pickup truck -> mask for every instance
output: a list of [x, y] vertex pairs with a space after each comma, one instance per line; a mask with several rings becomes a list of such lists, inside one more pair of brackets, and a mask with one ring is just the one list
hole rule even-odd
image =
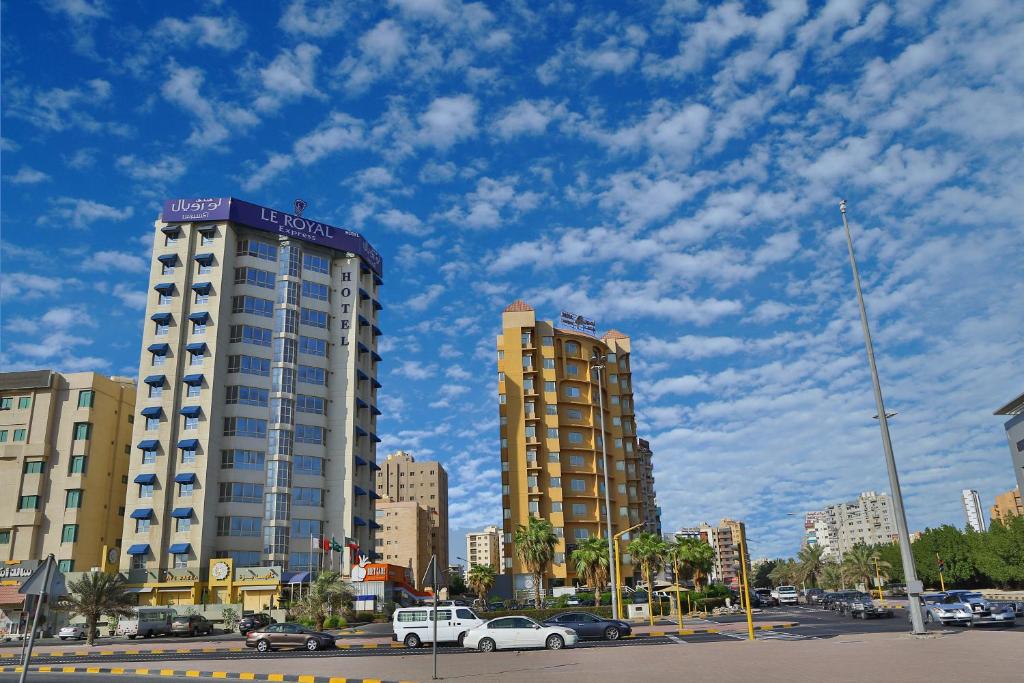
[[795, 587], [791, 585], [783, 585], [773, 589], [771, 594], [773, 599], [780, 605], [796, 605], [798, 602], [798, 594]]

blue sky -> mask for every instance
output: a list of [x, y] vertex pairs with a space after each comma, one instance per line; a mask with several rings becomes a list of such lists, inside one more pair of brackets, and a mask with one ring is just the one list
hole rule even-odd
[[847, 197], [889, 406], [901, 414], [891, 423], [911, 527], [964, 522], [958, 491], [977, 487], [986, 506], [1014, 483], [1007, 446], [995, 408], [1024, 390], [1020, 208], [1024, 203], [1024, 4], [1010, 0], [699, 3], [694, 0], [636, 3], [470, 3], [448, 0], [141, 3], [89, 0], [3, 3], [2, 365], [135, 374], [152, 227], [164, 197], [231, 196], [285, 209], [302, 196], [309, 217], [362, 231], [385, 256], [382, 453], [399, 447], [445, 463], [450, 473], [452, 554], [462, 554], [466, 529], [500, 521], [494, 340], [505, 304], [524, 297], [546, 318], [571, 309], [632, 336], [640, 433], [651, 439], [666, 530], [726, 516], [748, 520], [753, 556], [795, 553], [801, 537], [801, 520], [786, 515], [888, 488], [837, 202]]

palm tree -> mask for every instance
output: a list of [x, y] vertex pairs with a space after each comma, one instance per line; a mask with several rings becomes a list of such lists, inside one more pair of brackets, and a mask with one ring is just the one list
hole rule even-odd
[[865, 587], [870, 587], [872, 578], [876, 575], [876, 560], [878, 570], [883, 579], [888, 577], [887, 570], [891, 568], [891, 564], [880, 559], [878, 551], [865, 545], [858, 544], [845, 553], [842, 565], [844, 575], [852, 581], [857, 582], [863, 581]]
[[291, 609], [294, 613], [313, 622], [316, 630], [322, 630], [327, 616], [343, 610], [351, 605], [353, 600], [352, 589], [344, 582], [340, 573], [332, 570], [324, 570], [309, 586], [308, 592], [292, 604]]
[[792, 585], [797, 582], [799, 575], [799, 567], [793, 559], [789, 559], [783, 562], [779, 562], [769, 575], [769, 577], [775, 586], [786, 585]]
[[553, 558], [555, 546], [558, 540], [554, 533], [551, 523], [547, 520], [530, 516], [527, 525], [518, 525], [513, 535], [513, 543], [515, 551], [533, 578], [535, 594], [535, 604], [538, 608], [542, 606], [541, 597], [541, 584], [545, 571]]
[[90, 572], [68, 584], [69, 593], [58, 601], [55, 606], [59, 609], [68, 612], [73, 616], [77, 615], [86, 618], [86, 645], [93, 646], [98, 619], [104, 614], [114, 616], [131, 616], [134, 612], [136, 597], [128, 592], [125, 586], [125, 579], [121, 575], [101, 572]]
[[609, 566], [607, 540], [601, 537], [589, 537], [578, 542], [577, 547], [571, 554], [571, 561], [575, 563], [577, 575], [584, 580], [594, 590], [595, 606], [599, 606], [601, 597], [600, 589], [607, 583]]
[[649, 618], [653, 626], [653, 612], [652, 597], [653, 589], [652, 574], [661, 568], [669, 546], [659, 535], [649, 532], [641, 532], [630, 541], [628, 549], [634, 563], [639, 562], [647, 587]]
[[800, 551], [797, 558], [799, 565], [799, 577], [800, 581], [813, 587], [817, 587], [819, 578], [823, 568], [823, 557], [824, 549], [819, 546], [805, 546]]
[[823, 587], [832, 590], [838, 590], [845, 587], [845, 583], [842, 568], [838, 562], [830, 561], [824, 561], [822, 565], [821, 576], [820, 581]]
[[496, 571], [490, 564], [482, 565], [474, 563], [467, 574], [466, 581], [471, 590], [477, 594], [482, 604], [486, 605], [486, 597], [489, 590], [493, 587], [496, 580]]
[[699, 592], [701, 588], [701, 578], [711, 572], [715, 556], [715, 550], [704, 540], [693, 538], [684, 538], [679, 541], [685, 548], [683, 555], [685, 561], [693, 575], [695, 590]]

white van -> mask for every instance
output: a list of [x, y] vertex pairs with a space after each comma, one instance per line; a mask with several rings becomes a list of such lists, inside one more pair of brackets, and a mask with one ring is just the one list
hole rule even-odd
[[772, 591], [772, 597], [781, 605], [794, 605], [798, 604], [798, 594], [795, 586], [788, 585], [784, 585], [778, 587]]
[[[407, 647], [414, 648], [423, 643], [433, 642], [433, 606], [427, 606], [396, 609], [393, 616], [393, 628], [392, 641], [403, 642]], [[454, 606], [437, 607], [437, 642], [455, 642], [462, 646], [463, 639], [468, 631], [485, 623], [486, 620], [480, 618], [467, 606]]]
[[136, 610], [135, 616], [120, 619], [117, 626], [116, 635], [134, 639], [139, 636], [147, 638], [158, 635], [170, 635], [172, 621], [177, 614], [174, 609], [166, 607], [141, 607]]

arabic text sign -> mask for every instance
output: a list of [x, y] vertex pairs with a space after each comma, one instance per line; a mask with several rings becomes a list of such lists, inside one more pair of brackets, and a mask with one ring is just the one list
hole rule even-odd
[[596, 325], [595, 321], [586, 318], [581, 315], [576, 314], [565, 311], [561, 311], [560, 320], [561, 324], [567, 327], [592, 334], [596, 334]]

